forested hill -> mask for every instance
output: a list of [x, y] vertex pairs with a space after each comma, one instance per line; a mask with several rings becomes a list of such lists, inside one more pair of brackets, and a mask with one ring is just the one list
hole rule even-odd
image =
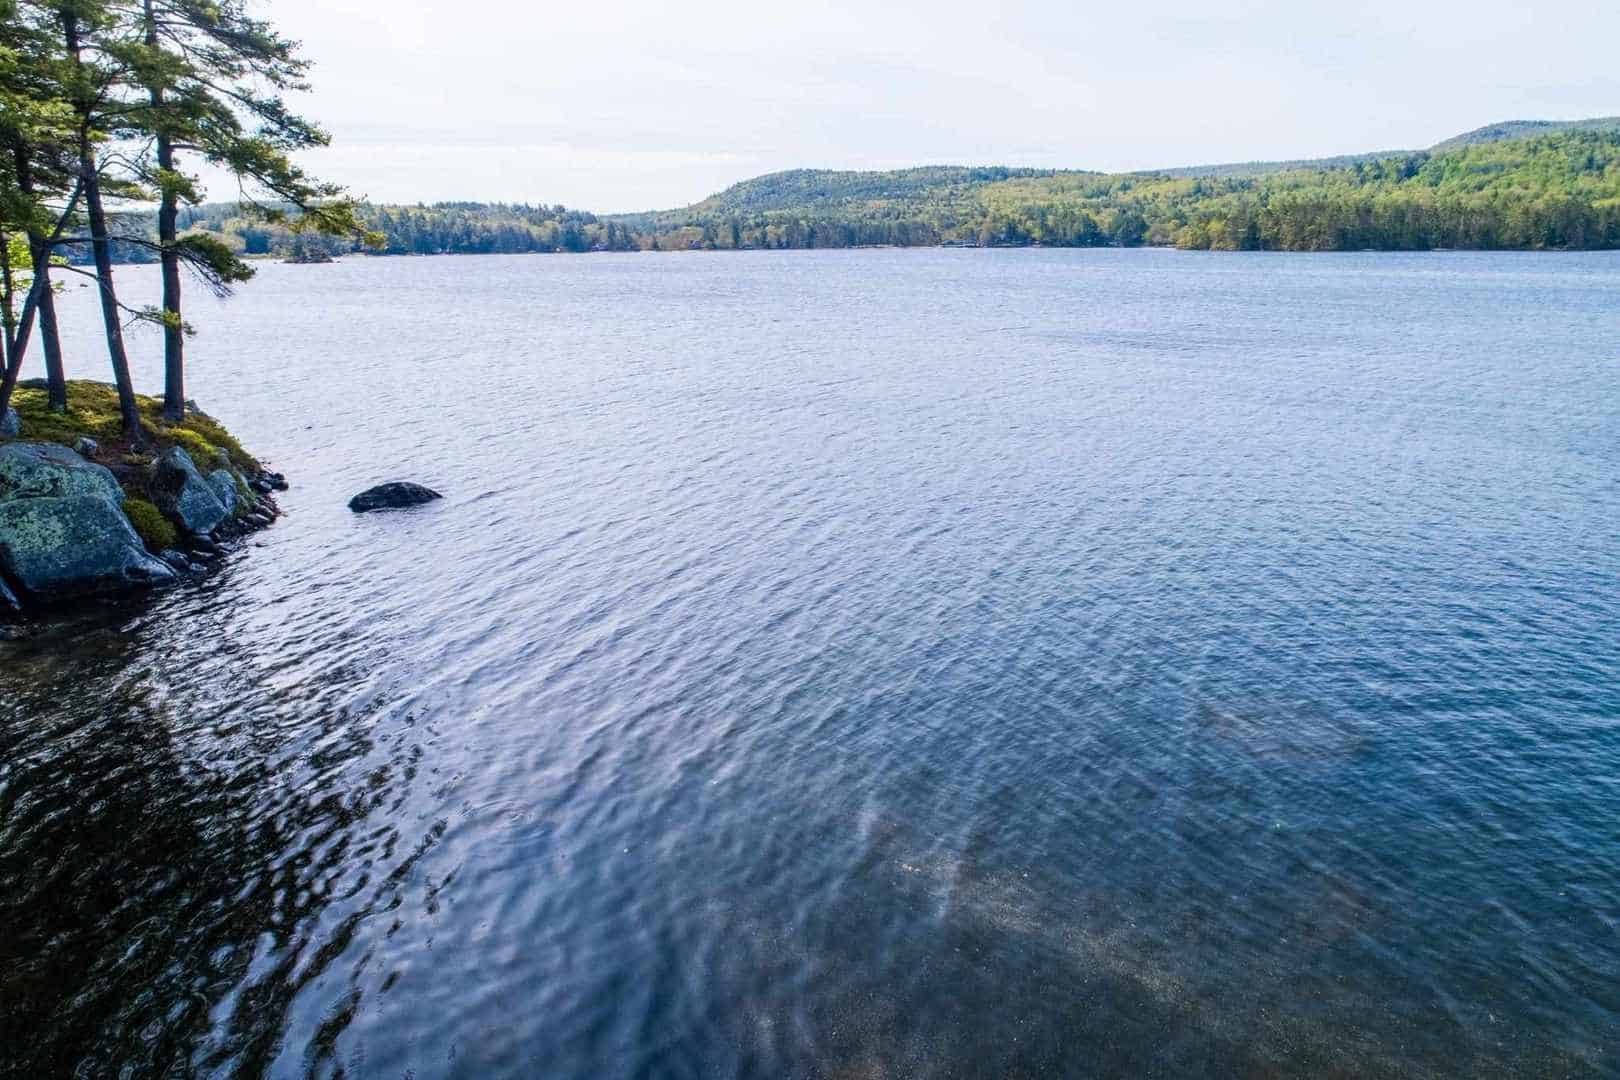
[[1570, 121], [1509, 121], [1488, 125], [1453, 137], [1431, 147], [1431, 151], [1445, 151], [1468, 145], [1508, 140], [1555, 133], [1561, 131], [1620, 131], [1620, 116]]
[[1427, 151], [1390, 150], [1320, 158], [1279, 161], [1255, 161], [1176, 167], [1150, 171], [1156, 174], [1171, 176], [1257, 177], [1279, 173], [1306, 170], [1328, 170], [1352, 167], [1394, 157], [1407, 157], [1420, 153], [1437, 153], [1469, 145], [1518, 139], [1564, 131], [1620, 131], [1620, 116], [1572, 121], [1506, 121], [1488, 125], [1452, 137], [1430, 147]]
[[1477, 133], [1452, 148], [1222, 176], [1029, 171], [971, 179], [972, 170], [939, 170], [941, 182], [920, 182], [924, 169], [885, 173], [794, 172], [751, 180], [684, 210], [615, 218], [658, 247], [839, 247], [866, 244], [937, 244], [1089, 246], [1154, 244], [1198, 248], [1300, 250], [1473, 248], [1620, 248], [1620, 125], [1589, 122], [1526, 137], [1487, 139]]
[[860, 215], [872, 205], [895, 200], [907, 200], [945, 206], [959, 206], [970, 212], [976, 207], [975, 192], [986, 184], [1012, 179], [1025, 179], [1057, 175], [1057, 170], [1018, 169], [995, 167], [976, 168], [943, 166], [884, 171], [840, 171], [805, 169], [774, 173], [743, 181], [689, 208], [645, 214], [620, 215], [617, 219], [644, 229], [656, 229], [682, 225], [691, 215], [742, 215], [808, 206]]
[[[874, 245], [1104, 246], [1173, 245], [1188, 248], [1271, 250], [1620, 248], [1620, 118], [1563, 123], [1529, 121], [1490, 125], [1426, 150], [1315, 161], [1124, 174], [997, 168], [928, 167], [884, 172], [790, 171], [751, 179], [684, 209], [603, 217], [559, 206], [462, 203], [361, 207], [363, 221], [386, 238], [380, 253], [406, 254], [843, 247]], [[354, 243], [297, 234], [251, 220], [230, 204], [188, 209], [181, 224], [213, 234], [243, 253], [309, 258], [355, 250]], [[125, 219], [129, 231], [142, 231], [139, 217]]]

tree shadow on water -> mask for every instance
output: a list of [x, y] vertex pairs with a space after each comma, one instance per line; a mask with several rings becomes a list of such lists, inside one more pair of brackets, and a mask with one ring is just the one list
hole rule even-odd
[[[270, 675], [241, 653], [224, 662], [157, 656], [141, 624], [90, 621], [0, 653], [0, 926], [0, 1007], [9, 1033], [0, 1044], [0, 1076], [263, 1074], [279, 1049], [293, 996], [343, 955], [360, 917], [388, 903], [436, 834], [414, 844], [381, 818], [400, 808], [416, 773], [407, 725], [388, 725], [389, 703], [372, 698], [361, 712], [312, 704], [323, 699], [299, 687], [267, 693]], [[322, 685], [361, 681], [362, 672], [338, 668], [321, 673]]]

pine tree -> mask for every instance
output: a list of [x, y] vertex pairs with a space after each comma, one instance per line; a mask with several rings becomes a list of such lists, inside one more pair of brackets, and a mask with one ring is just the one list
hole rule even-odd
[[[327, 134], [309, 120], [289, 112], [281, 93], [304, 88], [307, 63], [268, 23], [249, 17], [238, 0], [142, 0], [140, 20], [145, 48], [136, 65], [136, 76], [147, 92], [147, 109], [135, 119], [151, 136], [151, 158], [144, 161], [144, 179], [159, 192], [158, 227], [163, 297], [160, 315], [165, 341], [165, 419], [180, 420], [185, 408], [184, 339], [186, 328], [181, 315], [181, 263], [200, 266], [217, 293], [251, 277], [253, 271], [221, 242], [205, 234], [178, 235], [177, 219], [180, 202], [195, 205], [202, 200], [194, 179], [177, 169], [176, 155], [185, 151], [234, 171], [257, 217], [274, 222], [285, 221], [291, 209], [298, 212], [295, 231], [368, 236], [357, 216], [357, 204], [336, 186], [312, 180], [290, 160], [293, 152], [327, 144]], [[322, 246], [298, 244], [299, 251]]]

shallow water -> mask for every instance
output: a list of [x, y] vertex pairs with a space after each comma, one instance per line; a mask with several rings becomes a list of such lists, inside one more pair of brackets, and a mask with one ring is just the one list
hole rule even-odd
[[[263, 270], [230, 304], [196, 303], [192, 391], [292, 480], [282, 519], [209, 579], [139, 605], [90, 612], [0, 652], [0, 1070], [22, 1075], [517, 1076], [1600, 1076], [1620, 1067], [1620, 255], [1477, 254], [1300, 256], [1093, 251], [872, 251], [715, 255], [377, 259]], [[412, 512], [354, 517], [347, 496], [390, 477], [428, 482], [448, 498]], [[75, 373], [101, 377], [92, 295], [65, 298]], [[139, 333], [140, 385], [158, 387], [157, 341]], [[119, 272], [134, 303], [153, 298], [150, 267]]]

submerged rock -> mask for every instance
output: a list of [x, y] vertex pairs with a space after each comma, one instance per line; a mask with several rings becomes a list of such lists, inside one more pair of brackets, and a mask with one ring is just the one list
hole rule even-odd
[[148, 487], [157, 506], [191, 536], [209, 534], [234, 513], [235, 483], [231, 480], [232, 501], [225, 501], [221, 486], [200, 473], [187, 451], [180, 447], [169, 447], [152, 462]]
[[0, 571], [32, 599], [47, 601], [172, 581], [176, 575], [169, 566], [149, 555], [117, 502], [93, 494], [12, 498], [0, 503]]
[[360, 513], [383, 509], [410, 507], [442, 498], [438, 492], [415, 483], [395, 481], [375, 486], [355, 496], [349, 501], [348, 506], [353, 512]]
[[7, 438], [15, 438], [20, 435], [21, 427], [20, 417], [16, 410], [8, 407], [0, 416], [0, 437]]

